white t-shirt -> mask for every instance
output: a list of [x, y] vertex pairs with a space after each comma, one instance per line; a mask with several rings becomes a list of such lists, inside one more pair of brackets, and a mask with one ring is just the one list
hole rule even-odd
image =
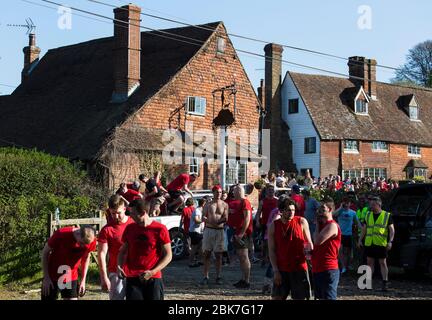
[[201, 221], [202, 217], [202, 212], [203, 208], [199, 207], [193, 211], [193, 212], [191, 216], [190, 226], [189, 228], [189, 232], [194, 232], [202, 234], [203, 232], [204, 227], [204, 223], [199, 224], [195, 223], [195, 217], [198, 217]]

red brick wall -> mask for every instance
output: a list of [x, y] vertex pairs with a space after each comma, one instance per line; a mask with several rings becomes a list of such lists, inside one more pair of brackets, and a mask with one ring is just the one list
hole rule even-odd
[[[259, 114], [257, 110], [258, 100], [253, 88], [240, 62], [230, 41], [226, 39], [225, 54], [216, 54], [217, 36], [213, 35], [205, 46], [187, 65], [140, 110], [123, 124], [123, 128], [139, 127], [161, 129], [185, 129], [185, 120], [193, 123], [194, 132], [205, 129], [212, 130], [212, 121], [221, 109], [221, 100], [219, 94], [213, 108], [213, 90], [227, 86], [235, 83], [237, 88], [236, 101], [237, 112], [236, 123], [230, 130], [247, 129], [252, 129], [256, 131], [250, 137], [243, 131], [241, 144], [245, 147], [249, 144], [258, 145]], [[205, 116], [185, 115], [185, 104], [187, 96], [196, 96], [205, 97], [207, 101]], [[209, 188], [218, 178], [219, 165], [216, 163], [209, 165], [208, 173], [202, 174], [194, 185], [195, 189]], [[248, 163], [248, 182], [254, 182], [258, 177], [257, 164]], [[225, 104], [230, 103], [229, 108], [233, 112], [233, 97], [226, 96]], [[217, 32], [227, 38], [226, 31], [223, 25], [219, 25]], [[229, 134], [229, 139], [236, 140], [233, 134]], [[201, 163], [201, 172], [204, 173], [203, 169]]]
[[386, 168], [389, 173], [390, 167], [390, 152], [372, 151], [372, 142], [364, 142], [360, 141], [359, 144], [359, 154], [342, 152], [342, 170], [348, 169], [367, 168]]
[[322, 178], [331, 174], [337, 174], [339, 171], [340, 147], [340, 141], [321, 141], [320, 146], [320, 174]]
[[432, 174], [432, 148], [421, 147], [421, 157], [416, 157], [408, 156], [408, 150], [407, 145], [394, 144], [390, 145], [391, 167], [391, 178], [398, 180], [402, 179], [406, 179], [406, 174], [403, 170], [407, 164], [411, 159], [419, 159], [423, 162], [428, 166], [428, 175]]

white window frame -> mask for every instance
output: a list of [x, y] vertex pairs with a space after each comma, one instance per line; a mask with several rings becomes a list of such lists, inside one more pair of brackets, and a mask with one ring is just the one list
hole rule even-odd
[[[186, 100], [186, 113], [192, 115], [194, 115], [205, 116], [206, 112], [206, 98], [202, 97], [194, 96], [188, 96]], [[197, 102], [199, 107], [200, 111], [197, 111]], [[193, 102], [193, 109], [191, 112], [192, 104], [192, 100]]]
[[361, 178], [362, 176], [362, 170], [360, 169], [344, 169], [346, 170], [342, 170], [342, 179], [345, 179], [347, 175], [350, 179], [357, 178]]
[[[239, 183], [243, 185], [248, 183], [247, 182], [247, 163], [243, 161], [235, 160], [231, 159], [227, 159], [226, 172], [226, 185], [231, 185]], [[243, 178], [242, 181], [241, 180], [240, 182], [241, 178]]]
[[[363, 88], [364, 87], [361, 87], [354, 100], [354, 113], [358, 115], [368, 115], [368, 106], [369, 102], [370, 102], [368, 97]], [[366, 99], [365, 104], [366, 111], [364, 112], [358, 112], [357, 109], [357, 101], [358, 101], [361, 94], [362, 94], [365, 99]]]
[[222, 37], [217, 37], [216, 52], [219, 54], [224, 54], [225, 52], [226, 44], [226, 40]]
[[[419, 118], [419, 110], [418, 106], [409, 106], [408, 108], [409, 116], [411, 121], [420, 121]], [[412, 110], [415, 109], [416, 111], [416, 115], [414, 118], [412, 115]]]
[[[372, 144], [372, 151], [375, 152], [388, 152], [389, 149], [388, 144], [388, 143], [384, 141], [373, 141]], [[385, 148], [383, 147], [384, 145], [385, 147]]]
[[[410, 143], [407, 147], [408, 153], [409, 156], [414, 157], [421, 157], [421, 147], [417, 145], [411, 144]], [[413, 153], [413, 148], [415, 152], [416, 151], [418, 150], [418, 153], [416, 152]]]
[[[375, 180], [378, 177], [388, 179], [387, 176], [387, 168], [365, 168], [361, 171], [363, 171], [363, 177], [371, 177]], [[367, 173], [366, 175], [366, 171], [367, 169]]]
[[[344, 145], [344, 153], [355, 153], [355, 154], [359, 153], [359, 141], [357, 140], [352, 140], [348, 139], [343, 141]], [[356, 142], [357, 146], [357, 148], [355, 149], [351, 148], [347, 148], [346, 144], [348, 143], [346, 142]]]
[[200, 169], [200, 159], [197, 157], [190, 157], [189, 160], [189, 174], [195, 174], [199, 175]]

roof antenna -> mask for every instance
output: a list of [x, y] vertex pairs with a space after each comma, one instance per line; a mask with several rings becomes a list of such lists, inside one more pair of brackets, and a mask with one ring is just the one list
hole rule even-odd
[[22, 27], [27, 28], [27, 35], [34, 33], [35, 29], [36, 29], [36, 25], [34, 23], [31, 18], [27, 18], [26, 20], [25, 18], [26, 24], [7, 24], [7, 26], [12, 27]]

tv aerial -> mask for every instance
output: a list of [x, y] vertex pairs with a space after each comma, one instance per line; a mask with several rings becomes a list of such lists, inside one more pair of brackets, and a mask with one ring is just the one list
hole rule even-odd
[[27, 18], [26, 20], [25, 18], [26, 24], [7, 24], [7, 26], [12, 27], [20, 27], [27, 28], [27, 32], [26, 34], [28, 35], [35, 32], [33, 31], [36, 29], [36, 25], [34, 23], [31, 18]]

